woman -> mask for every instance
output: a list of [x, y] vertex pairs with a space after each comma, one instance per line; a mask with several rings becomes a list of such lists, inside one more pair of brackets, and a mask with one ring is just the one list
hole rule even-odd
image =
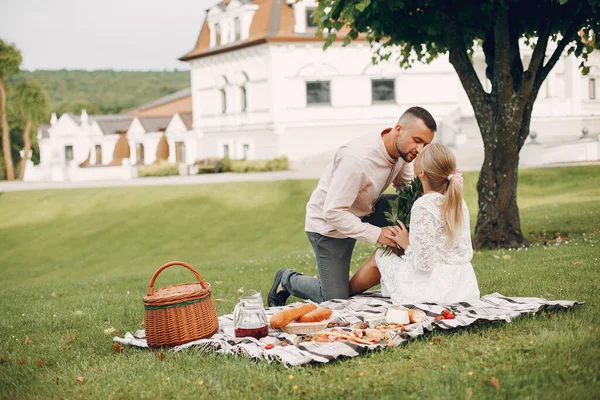
[[404, 255], [400, 257], [394, 254], [385, 255], [382, 248], [375, 251], [350, 280], [350, 295], [356, 295], [381, 282], [382, 295], [391, 297], [394, 303], [417, 303], [430, 302], [446, 304], [478, 298], [480, 294], [471, 262], [473, 253], [470, 235], [469, 213], [463, 198], [463, 186], [461, 173], [456, 167], [455, 157], [445, 145], [434, 143], [424, 148], [415, 161], [415, 172], [423, 183], [424, 195], [417, 200], [412, 207], [410, 233], [399, 220], [399, 226], [391, 227], [395, 235], [385, 235], [406, 251]]

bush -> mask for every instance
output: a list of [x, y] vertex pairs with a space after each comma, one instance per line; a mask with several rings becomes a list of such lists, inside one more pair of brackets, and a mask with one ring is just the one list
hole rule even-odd
[[231, 161], [228, 155], [226, 155], [222, 160], [221, 172], [230, 172], [231, 170]]
[[144, 166], [138, 169], [138, 177], [163, 176], [168, 176], [179, 175], [179, 169], [176, 163], [161, 162], [158, 164], [153, 164]]
[[276, 171], [287, 170], [289, 166], [288, 160], [286, 156], [283, 156], [278, 158], [266, 160], [231, 160], [231, 164], [230, 171], [240, 173], [249, 172], [257, 172]]
[[196, 174], [215, 173], [224, 172], [225, 159], [218, 158], [212, 157], [201, 159], [197, 160], [191, 168], [191, 174]]

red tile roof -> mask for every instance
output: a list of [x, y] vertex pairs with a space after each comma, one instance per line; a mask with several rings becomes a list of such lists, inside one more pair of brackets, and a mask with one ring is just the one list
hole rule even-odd
[[[211, 55], [227, 52], [268, 42], [324, 42], [324, 39], [315, 37], [316, 29], [308, 27], [306, 33], [294, 33], [295, 20], [292, 5], [283, 0], [256, 0], [251, 3], [259, 6], [254, 15], [250, 28], [249, 37], [245, 39], [209, 48], [210, 42], [210, 34], [206, 20], [202, 28], [194, 49], [180, 58], [181, 61], [187, 61]], [[345, 29], [339, 33], [337, 41], [341, 41], [345, 36]], [[217, 4], [222, 7], [228, 4], [229, 0]], [[360, 35], [358, 40], [364, 40], [364, 35]]]

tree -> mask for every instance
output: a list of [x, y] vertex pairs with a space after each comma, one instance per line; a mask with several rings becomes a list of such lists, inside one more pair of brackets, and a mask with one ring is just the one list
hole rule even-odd
[[9, 131], [6, 112], [6, 107], [7, 99], [5, 81], [8, 76], [18, 73], [22, 59], [20, 52], [12, 45], [6, 43], [0, 39], [0, 117], [2, 129], [2, 144], [6, 178], [9, 180], [14, 180], [14, 166], [11, 151]]
[[73, 101], [68, 101], [62, 102], [56, 106], [53, 110], [56, 114], [60, 116], [64, 113], [72, 113], [79, 116], [84, 108], [88, 114], [100, 114], [101, 112], [100, 108], [96, 105], [88, 101], [84, 100], [75, 100]]
[[[363, 33], [375, 49], [374, 61], [388, 59], [395, 53], [401, 66], [409, 67], [416, 61], [429, 63], [440, 55], [447, 53], [473, 108], [483, 139], [485, 154], [477, 185], [479, 211], [473, 244], [477, 248], [516, 247], [527, 243], [521, 231], [519, 212], [516, 199], [519, 153], [528, 135], [533, 105], [542, 84], [565, 49], [582, 59], [581, 67], [586, 74], [585, 60], [597, 45], [592, 35], [598, 31], [600, 7], [598, 0], [479, 0], [319, 0], [319, 6], [315, 17], [320, 24], [320, 33], [329, 32], [324, 48], [332, 44], [340, 30], [346, 29], [344, 41], [346, 45]], [[471, 57], [477, 46], [481, 46], [485, 57], [487, 78], [491, 81], [491, 92], [485, 91], [474, 69]], [[522, 60], [520, 42], [532, 46], [531, 61], [525, 70]], [[546, 58], [549, 41], [557, 44], [550, 57]]]
[[35, 81], [26, 81], [19, 84], [16, 90], [16, 99], [18, 106], [19, 114], [25, 123], [23, 131], [23, 148], [24, 154], [20, 161], [18, 170], [19, 174], [18, 179], [22, 180], [24, 176], [25, 168], [31, 146], [31, 137], [32, 127], [35, 129], [39, 123], [48, 118], [48, 106], [49, 100], [47, 95], [39, 82]]

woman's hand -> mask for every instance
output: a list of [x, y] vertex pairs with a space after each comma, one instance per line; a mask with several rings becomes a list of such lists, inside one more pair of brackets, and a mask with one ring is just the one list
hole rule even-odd
[[401, 221], [398, 220], [399, 226], [389, 226], [388, 228], [392, 231], [394, 235], [385, 234], [385, 236], [391, 240], [399, 246], [405, 250], [406, 250], [409, 245], [409, 235], [408, 231], [405, 226]]

